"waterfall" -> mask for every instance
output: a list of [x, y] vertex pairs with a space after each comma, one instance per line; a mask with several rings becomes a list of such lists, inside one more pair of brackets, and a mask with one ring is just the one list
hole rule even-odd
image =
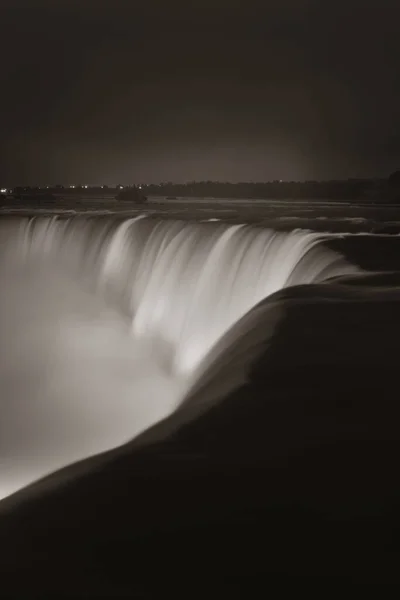
[[186, 397], [196, 374], [222, 336], [264, 298], [285, 287], [320, 282], [334, 276], [354, 273], [355, 269], [340, 256], [323, 246], [324, 235], [300, 230], [281, 232], [244, 225], [227, 226], [219, 222], [195, 223], [154, 219], [143, 216], [131, 219], [72, 217], [4, 219], [0, 226], [0, 331], [3, 342], [0, 352], [0, 384], [2, 391], [0, 411], [0, 499], [43, 476], [77, 460], [122, 445], [174, 411]]

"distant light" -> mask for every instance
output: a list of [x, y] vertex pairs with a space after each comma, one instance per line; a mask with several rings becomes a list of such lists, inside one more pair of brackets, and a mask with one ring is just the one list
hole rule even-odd
[[86, 189], [88, 189], [88, 185], [86, 185], [82, 186]]
[[70, 188], [75, 188], [75, 185], [71, 185]]
[[2, 188], [1, 190], [0, 188], [0, 193], [7, 193], [7, 189], [6, 188]]
[[142, 187], [143, 186], [139, 185], [139, 189], [142, 189]]

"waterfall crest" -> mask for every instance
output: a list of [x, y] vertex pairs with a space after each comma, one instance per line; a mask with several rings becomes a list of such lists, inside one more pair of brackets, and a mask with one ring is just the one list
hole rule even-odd
[[[0, 351], [0, 379], [3, 392], [0, 410], [0, 459], [3, 465], [0, 478], [0, 499], [37, 479], [68, 464], [121, 445], [173, 412], [185, 398], [203, 362], [221, 338], [261, 300], [284, 287], [321, 282], [333, 276], [355, 273], [355, 269], [340, 256], [321, 245], [324, 235], [298, 230], [287, 233], [241, 225], [230, 226], [219, 223], [190, 223], [141, 217], [132, 219], [96, 218], [39, 218], [7, 220], [0, 225], [1, 260], [0, 333], [7, 342]], [[253, 317], [247, 326], [258, 326]]]

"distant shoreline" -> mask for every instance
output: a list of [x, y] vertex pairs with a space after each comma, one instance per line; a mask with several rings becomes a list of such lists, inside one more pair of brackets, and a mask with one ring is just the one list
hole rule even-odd
[[155, 199], [159, 197], [163, 201], [173, 202], [192, 201], [199, 198], [212, 202], [216, 200], [262, 201], [273, 200], [299, 201], [310, 202], [314, 201], [382, 203], [400, 203], [400, 177], [397, 172], [386, 179], [350, 179], [346, 180], [291, 182], [285, 181], [232, 183], [207, 181], [180, 183], [145, 184], [128, 186], [68, 186], [20, 187], [9, 188], [1, 197], [1, 205], [8, 199], [15, 198], [15, 202], [33, 204], [45, 204], [49, 202], [78, 200], [83, 202], [98, 201], [115, 201], [128, 202], [132, 193]]

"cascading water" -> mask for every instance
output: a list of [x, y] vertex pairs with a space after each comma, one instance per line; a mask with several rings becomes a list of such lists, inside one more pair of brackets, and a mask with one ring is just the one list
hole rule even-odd
[[321, 245], [324, 235], [302, 231], [279, 232], [242, 225], [229, 226], [218, 223], [194, 224], [140, 217], [126, 220], [78, 217], [67, 219], [56, 218], [5, 220], [0, 227], [1, 258], [0, 263], [0, 328], [2, 339], [0, 354], [1, 415], [0, 422], [0, 498], [5, 497], [43, 476], [77, 460], [120, 446], [174, 411], [184, 400], [211, 350], [226, 332], [264, 298], [287, 286], [320, 282], [333, 276], [354, 273], [355, 269], [341, 257]]

